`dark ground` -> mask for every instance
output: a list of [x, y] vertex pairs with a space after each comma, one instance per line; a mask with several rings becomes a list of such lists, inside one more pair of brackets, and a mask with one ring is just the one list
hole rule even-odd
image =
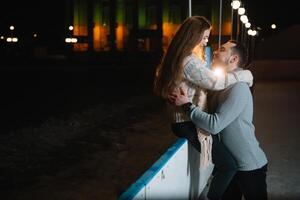
[[[105, 67], [93, 66], [49, 66], [35, 65], [30, 67], [17, 66], [1, 68], [1, 103], [0, 154], [0, 191], [3, 199], [114, 199], [163, 153], [175, 138], [170, 134], [159, 137], [158, 133], [150, 130], [161, 129], [168, 131], [164, 128], [168, 126], [160, 119], [153, 115], [161, 110], [163, 103], [152, 95], [152, 87], [154, 66], [109, 66]], [[150, 144], [157, 147], [150, 152], [144, 152], [143, 157], [148, 159], [141, 159], [135, 150], [140, 148], [141, 152], [148, 148]], [[146, 125], [148, 120], [152, 123], [156, 121], [154, 127], [150, 124]], [[148, 132], [148, 136], [142, 136]], [[165, 138], [165, 142], [159, 142]]]
[[[155, 162], [176, 139], [170, 132], [168, 123], [164, 114], [164, 104], [151, 94], [154, 68], [150, 66], [109, 66], [105, 67], [87, 66], [86, 67], [57, 65], [53, 66], [36, 65], [29, 68], [18, 66], [1, 68], [0, 78], [1, 84], [1, 108], [0, 149], [0, 187], [1, 199], [16, 200], [45, 200], [114, 199], [141, 175], [148, 168]], [[296, 78], [293, 72], [285, 67], [274, 71], [274, 63], [269, 63], [267, 68], [261, 68], [253, 74], [257, 76], [271, 72], [277, 72], [263, 77], [259, 77], [254, 86], [254, 123], [256, 127], [256, 133], [261, 145], [266, 152], [269, 160], [269, 170], [267, 179], [269, 196], [271, 200], [300, 200], [299, 165], [299, 116], [300, 84], [299, 79], [289, 80], [290, 75]]]

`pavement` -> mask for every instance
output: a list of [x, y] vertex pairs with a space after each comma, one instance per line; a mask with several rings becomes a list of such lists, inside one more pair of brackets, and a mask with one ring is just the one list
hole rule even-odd
[[254, 124], [256, 128], [256, 134], [260, 144], [266, 153], [269, 161], [269, 170], [267, 176], [268, 192], [270, 200], [300, 200], [300, 134], [300, 92], [300, 81], [295, 81], [262, 81], [255, 84], [254, 89]]
[[[1, 163], [2, 174], [9, 171], [4, 178], [0, 174], [0, 185], [2, 180], [8, 185], [7, 179], [11, 181], [10, 191], [6, 191], [7, 196], [2, 193], [1, 199], [45, 199], [114, 199], [142, 174], [145, 170], [151, 166], [159, 157], [177, 138], [169, 132], [169, 125], [164, 115], [161, 111], [163, 105], [150, 95], [152, 80], [143, 78], [153, 69], [149, 69], [143, 73], [137, 70], [133, 73], [124, 69], [115, 69], [106, 74], [106, 79], [101, 78], [102, 69], [97, 73], [92, 70], [84, 73], [53, 73], [33, 73], [30, 77], [19, 74], [13, 73], [5, 79], [4, 75], [1, 76], [3, 82], [10, 80], [11, 88], [18, 89], [19, 82], [24, 85], [28, 103], [34, 96], [39, 98], [30, 104], [25, 104], [31, 111], [31, 116], [36, 106], [28, 106], [37, 102], [41, 104], [40, 108], [49, 108], [45, 93], [54, 94], [53, 88], [59, 88], [58, 93], [49, 101], [49, 105], [60, 105], [58, 111], [65, 110], [68, 102], [74, 102], [71, 107], [78, 108], [79, 102], [98, 102], [81, 112], [77, 112], [68, 119], [55, 118], [42, 124], [22, 129], [14, 133], [1, 134], [0, 147], [2, 152]], [[253, 73], [256, 80], [254, 87], [254, 122], [257, 137], [269, 160], [269, 169], [267, 177], [269, 200], [300, 200], [300, 136], [300, 79], [296, 70], [289, 70], [285, 67], [295, 66], [295, 62], [275, 70], [274, 63], [261, 63], [269, 68], [259, 68]], [[103, 97], [111, 96], [104, 83], [121, 70], [127, 73], [120, 73], [116, 83], [111, 86], [119, 88], [118, 92], [104, 101]], [[14, 95], [19, 94], [20, 89], [8, 93]], [[12, 112], [13, 105], [6, 110]], [[51, 85], [40, 84], [49, 81]], [[67, 103], [60, 103], [64, 98]], [[58, 82], [53, 87], [52, 82]], [[270, 75], [270, 71], [277, 72]], [[293, 76], [295, 80], [289, 80]], [[38, 112], [35, 116], [41, 116]], [[37, 87], [32, 90], [31, 86]], [[130, 96], [132, 100], [127, 100]]]

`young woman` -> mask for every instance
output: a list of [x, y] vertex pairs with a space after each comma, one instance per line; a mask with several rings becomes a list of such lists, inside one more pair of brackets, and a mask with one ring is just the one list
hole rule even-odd
[[[178, 89], [182, 86], [186, 87], [188, 96], [191, 102], [199, 107], [203, 110], [206, 110], [207, 104], [206, 100], [207, 94], [207, 90], [221, 90], [239, 81], [247, 82], [250, 85], [252, 85], [253, 79], [251, 72], [247, 70], [225, 74], [218, 76], [206, 66], [204, 49], [207, 44], [211, 29], [211, 24], [204, 16], [193, 16], [185, 20], [181, 25], [174, 36], [161, 63], [158, 67], [155, 79], [154, 92], [159, 96], [166, 100], [172, 122], [171, 127], [174, 134], [180, 137], [187, 138], [190, 143], [200, 152], [200, 167], [207, 167], [211, 160], [211, 153], [212, 139], [211, 135], [203, 130], [196, 128], [181, 107], [177, 107], [168, 102], [168, 96], [172, 92]], [[222, 196], [235, 172], [236, 168], [233, 158], [231, 162], [227, 162], [226, 166], [222, 166], [223, 172], [219, 174], [222, 178], [213, 179], [211, 187], [215, 190], [208, 192], [212, 194], [211, 199], [218, 198]], [[227, 179], [222, 184], [213, 182], [216, 180], [222, 180]]]

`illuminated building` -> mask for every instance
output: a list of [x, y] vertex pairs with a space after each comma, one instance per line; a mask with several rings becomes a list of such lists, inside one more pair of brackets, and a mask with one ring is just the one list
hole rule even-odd
[[[71, 32], [74, 37], [78, 38], [78, 42], [73, 45], [73, 50], [77, 52], [94, 51], [94, 52], [109, 51], [145, 51], [149, 52], [156, 51], [160, 51], [166, 49], [171, 39], [179, 25], [188, 15], [188, 0], [68, 0], [67, 7], [67, 21], [66, 28], [71, 24], [74, 28]], [[219, 0], [194, 0], [192, 6], [192, 15], [202, 15], [211, 20], [213, 27], [212, 34], [210, 39], [212, 46], [217, 43], [219, 16]], [[229, 4], [223, 6], [222, 34], [223, 38], [229, 38], [231, 33], [231, 8]]]

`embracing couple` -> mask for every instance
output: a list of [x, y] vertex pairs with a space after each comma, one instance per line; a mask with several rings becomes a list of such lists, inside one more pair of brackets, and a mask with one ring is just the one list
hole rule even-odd
[[[255, 136], [255, 129], [253, 123], [253, 108], [252, 95], [250, 90], [253, 80], [251, 72], [243, 69], [247, 63], [247, 50], [243, 44], [233, 40], [228, 41], [215, 51], [211, 69], [206, 66], [204, 49], [207, 44], [211, 29], [211, 24], [204, 16], [194, 16], [185, 20], [181, 25], [174, 36], [161, 63], [157, 70], [155, 81], [154, 92], [161, 97], [166, 100], [172, 120], [171, 128], [175, 135], [186, 138], [199, 152], [211, 150], [214, 167], [213, 176], [206, 199], [215, 200], [219, 199], [226, 200], [241, 200], [243, 195], [246, 200], [267, 200], [266, 174], [268, 161]], [[211, 70], [217, 66], [223, 69], [223, 74], [217, 75]], [[200, 160], [208, 159], [210, 161], [207, 157], [200, 157]], [[212, 149], [206, 147], [210, 144]]]

